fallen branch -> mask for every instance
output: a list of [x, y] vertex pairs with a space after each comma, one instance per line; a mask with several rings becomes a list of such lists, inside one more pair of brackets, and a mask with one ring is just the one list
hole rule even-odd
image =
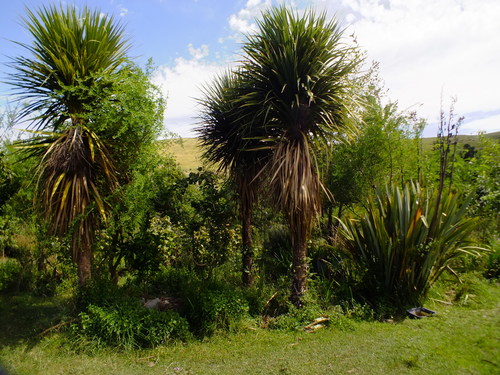
[[327, 317], [321, 317], [317, 318], [311, 323], [305, 326], [304, 327], [303, 329], [311, 332], [324, 327], [325, 326], [321, 323], [325, 323], [329, 321], [330, 319]]
[[444, 304], [449, 305], [453, 305], [453, 303], [446, 301], [441, 300], [432, 298], [430, 298], [431, 300]]
[[46, 329], [39, 334], [40, 336], [44, 336], [50, 332], [56, 330], [60, 329], [60, 328], [65, 326], [68, 325], [76, 320], [76, 318], [74, 318], [68, 321], [64, 321], [57, 324]]

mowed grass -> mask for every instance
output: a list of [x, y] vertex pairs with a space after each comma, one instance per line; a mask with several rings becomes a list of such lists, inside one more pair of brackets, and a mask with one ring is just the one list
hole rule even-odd
[[[36, 327], [39, 333], [43, 327], [20, 317], [25, 314], [20, 308], [39, 304], [45, 311], [39, 314], [32, 308], [28, 313], [35, 314], [33, 320], [42, 319], [47, 323], [48, 305], [61, 306], [61, 299], [27, 299], [23, 297], [2, 297], [1, 319], [7, 318], [8, 322], [2, 323], [0, 337], [0, 362], [12, 375], [61, 374], [102, 375], [111, 374], [381, 374], [500, 374], [500, 288], [496, 283], [484, 284], [482, 293], [487, 295], [487, 303], [476, 303], [468, 307], [443, 304], [432, 300], [427, 306], [438, 312], [436, 316], [419, 320], [406, 319], [397, 323], [345, 320], [342, 325], [336, 324], [313, 333], [298, 331], [274, 331], [257, 328], [249, 329], [241, 333], [218, 335], [206, 340], [145, 350], [119, 352], [111, 349], [94, 351], [70, 349], [67, 336], [62, 333], [40, 335], [32, 330]], [[31, 329], [20, 327], [22, 334], [4, 342], [4, 328], [23, 322]], [[65, 314], [58, 306], [53, 312], [54, 316]], [[10, 314], [13, 305], [16, 313]]]

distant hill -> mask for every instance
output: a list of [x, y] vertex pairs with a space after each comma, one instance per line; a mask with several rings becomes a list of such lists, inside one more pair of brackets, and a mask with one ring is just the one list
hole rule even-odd
[[[478, 135], [458, 135], [458, 139], [459, 143], [464, 144], [468, 144], [477, 148], [479, 147], [480, 143]], [[430, 137], [428, 138], [423, 138], [422, 141], [424, 150], [428, 150], [432, 149], [433, 144], [437, 141], [437, 137]], [[487, 133], [484, 135], [490, 138], [497, 140], [497, 142], [500, 142], [500, 130], [499, 132]]]
[[201, 157], [202, 151], [198, 145], [198, 138], [180, 138], [176, 139], [163, 141], [164, 147], [165, 152], [172, 154], [176, 159], [179, 164], [183, 170], [188, 171], [195, 171], [199, 167], [203, 165]]
[[[181, 138], [177, 140], [162, 141], [165, 146], [165, 151], [174, 155], [181, 168], [186, 171], [194, 171], [203, 164], [201, 157], [202, 151], [198, 144], [198, 138]], [[463, 144], [468, 144], [477, 148], [479, 145], [479, 135], [459, 135], [459, 142]], [[437, 139], [436, 137], [430, 137], [428, 138], [423, 138], [423, 144], [424, 150], [430, 150]], [[495, 139], [500, 142], [500, 132], [484, 134], [488, 137]]]

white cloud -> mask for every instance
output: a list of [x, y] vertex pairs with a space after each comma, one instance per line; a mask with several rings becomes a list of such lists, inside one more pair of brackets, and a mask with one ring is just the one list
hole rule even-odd
[[244, 33], [244, 34], [252, 32], [256, 30], [255, 18], [259, 17], [262, 11], [267, 8], [271, 7], [272, 1], [270, 0], [248, 0], [244, 8], [237, 13], [230, 16], [228, 21], [229, 23], [230, 29], [240, 34]]
[[481, 131], [487, 132], [487, 133], [491, 132], [495, 132], [500, 130], [500, 114], [495, 114], [497, 115], [492, 115], [484, 118], [467, 121], [466, 118], [464, 122], [461, 129], [461, 134], [475, 134]]
[[[500, 2], [496, 0], [436, 0], [432, 1], [418, 0], [344, 0], [342, 4], [352, 22], [348, 32], [354, 31], [361, 46], [366, 49], [370, 58], [380, 62], [381, 76], [385, 81], [391, 98], [399, 101], [400, 107], [404, 108], [420, 104], [419, 113], [431, 122], [436, 121], [439, 115], [442, 94], [445, 107], [451, 96], [457, 97], [456, 112], [465, 115], [479, 111], [492, 111], [500, 108], [498, 89], [500, 85], [500, 76], [497, 72], [500, 65], [500, 44], [496, 38], [500, 33]], [[468, 124], [468, 128], [474, 126], [486, 126], [486, 122], [475, 121]], [[496, 129], [500, 129], [498, 121]]]
[[[462, 133], [473, 133], [500, 130], [500, 104], [498, 92], [500, 85], [500, 75], [497, 70], [500, 65], [500, 44], [497, 39], [500, 34], [500, 0], [366, 0], [300, 0], [302, 10], [311, 6], [319, 10], [327, 10], [349, 24], [346, 35], [354, 32], [361, 47], [367, 51], [369, 59], [380, 61], [380, 75], [389, 91], [390, 98], [399, 102], [400, 109], [411, 108], [427, 119], [430, 124], [425, 136], [434, 136], [442, 99], [445, 110], [449, 105], [451, 96], [458, 98], [455, 108], [457, 115], [465, 115]], [[206, 44], [196, 48], [191, 44], [187, 47], [191, 58], [176, 58], [174, 66], [160, 66], [154, 82], [161, 83], [168, 97], [165, 123], [168, 129], [185, 136], [195, 136], [192, 129], [197, 114], [196, 101], [201, 95], [200, 86], [209, 83], [216, 73], [228, 68], [228, 62], [208, 63], [209, 48]], [[227, 19], [232, 39], [241, 40], [241, 34], [255, 31], [255, 18], [260, 16], [261, 11], [278, 2], [269, 0], [248, 0], [242, 9]], [[220, 38], [222, 44], [226, 39]]]
[[161, 87], [163, 93], [167, 99], [167, 106], [164, 119], [165, 125], [167, 129], [183, 137], [192, 137], [196, 136], [194, 129], [197, 121], [198, 110], [196, 100], [202, 97], [202, 86], [209, 84], [216, 74], [222, 72], [229, 65], [225, 63], [209, 63], [204, 61], [204, 57], [209, 55], [208, 46], [204, 45], [199, 48], [195, 48], [190, 44], [187, 48], [191, 55], [191, 59], [177, 58], [173, 66], [164, 65], [159, 67], [153, 76], [153, 82]]
[[194, 48], [192, 44], [188, 44], [188, 50], [191, 56], [194, 60], [199, 60], [209, 55], [209, 50], [208, 45], [204, 44], [199, 48]]
[[121, 7], [120, 10], [120, 14], [119, 12], [120, 17], [123, 17], [128, 14], [129, 10], [127, 8]]

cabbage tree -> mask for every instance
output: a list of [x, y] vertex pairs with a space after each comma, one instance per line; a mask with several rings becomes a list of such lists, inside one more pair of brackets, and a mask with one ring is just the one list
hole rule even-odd
[[243, 56], [242, 67], [238, 74], [242, 90], [239, 97], [240, 121], [248, 129], [244, 132], [262, 145], [258, 148], [267, 147], [271, 152], [261, 172], [267, 176], [268, 190], [272, 200], [287, 216], [292, 239], [293, 267], [293, 278], [291, 296], [292, 302], [298, 306], [302, 305], [302, 297], [307, 288], [307, 245], [313, 224], [321, 209], [321, 184], [316, 161], [317, 151], [332, 146], [331, 141], [341, 132], [352, 132], [351, 122], [345, 121], [355, 97], [351, 77], [355, 72], [360, 60], [356, 48], [348, 45], [342, 39], [343, 31], [335, 19], [329, 20], [325, 14], [316, 15], [312, 10], [300, 15], [283, 6], [267, 11], [257, 23], [257, 31], [248, 37], [243, 46]]
[[61, 235], [71, 233], [73, 251], [78, 270], [78, 285], [86, 284], [91, 278], [92, 244], [95, 230], [100, 220], [106, 217], [106, 206], [103, 195], [117, 186], [117, 171], [111, 150], [109, 139], [104, 139], [94, 130], [95, 124], [90, 121], [90, 113], [98, 109], [101, 102], [111, 95], [116, 76], [126, 61], [129, 44], [124, 35], [124, 27], [112, 17], [102, 15], [101, 11], [62, 5], [43, 7], [34, 10], [26, 9], [26, 15], [22, 22], [33, 41], [29, 44], [17, 43], [26, 50], [24, 55], [12, 59], [10, 64], [14, 71], [9, 82], [13, 87], [19, 101], [24, 104], [19, 120], [29, 120], [34, 137], [24, 143], [31, 153], [39, 157], [37, 198], [54, 234]]

